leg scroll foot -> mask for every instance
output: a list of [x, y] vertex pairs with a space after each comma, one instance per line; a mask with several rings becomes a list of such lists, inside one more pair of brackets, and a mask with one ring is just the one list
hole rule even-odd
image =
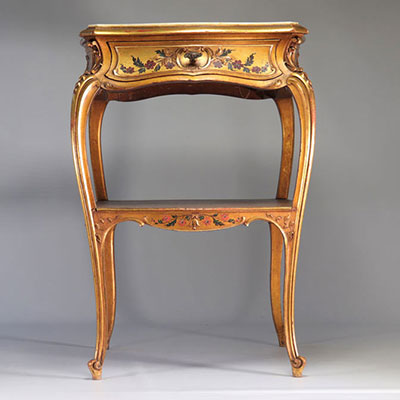
[[297, 358], [291, 361], [292, 371], [292, 375], [295, 377], [302, 377], [302, 373], [304, 368], [306, 364], [306, 360], [304, 357], [300, 356], [297, 357]]
[[93, 359], [88, 362], [88, 367], [92, 375], [92, 379], [95, 380], [101, 380], [102, 378], [102, 365], [98, 360], [94, 359]]

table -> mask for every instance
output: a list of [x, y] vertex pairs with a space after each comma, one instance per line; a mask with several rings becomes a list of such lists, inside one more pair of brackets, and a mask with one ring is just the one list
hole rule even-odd
[[[74, 162], [88, 236], [94, 277], [97, 319], [97, 337], [94, 358], [87, 363], [94, 379], [101, 379], [103, 364], [113, 330], [115, 318], [116, 300], [114, 257], [114, 233], [117, 223], [135, 220], [140, 226], [147, 225], [167, 230], [192, 231], [206, 231], [230, 228], [262, 219], [269, 223], [271, 238], [271, 262], [270, 285], [272, 314], [280, 346], [286, 347], [294, 377], [301, 376], [306, 360], [297, 351], [294, 323], [294, 298], [296, 271], [301, 229], [313, 158], [315, 123], [315, 102], [311, 83], [298, 61], [299, 48], [307, 29], [295, 22], [276, 23], [201, 23], [114, 25], [91, 25], [80, 33], [86, 51], [87, 67], [74, 88], [71, 116], [71, 131]], [[202, 93], [224, 95], [248, 99], [272, 99], [278, 108], [282, 125], [282, 142], [281, 163], [277, 191], [275, 199], [245, 200], [114, 201], [108, 199], [102, 159], [101, 138], [101, 125], [104, 112], [109, 101], [134, 101], [168, 94], [197, 94]], [[297, 174], [292, 199], [289, 195], [294, 149], [295, 119], [294, 102], [297, 106], [300, 124], [300, 147]], [[281, 264], [284, 255], [283, 308], [281, 300]], [[88, 147], [90, 152], [90, 164], [88, 158]]]

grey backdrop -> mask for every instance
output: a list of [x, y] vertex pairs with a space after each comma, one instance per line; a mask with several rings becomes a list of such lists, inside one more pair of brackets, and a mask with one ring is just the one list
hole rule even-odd
[[[94, 295], [88, 245], [73, 167], [69, 133], [69, 114], [73, 85], [86, 65], [77, 34], [89, 24], [188, 21], [299, 21], [311, 30], [301, 49], [301, 61], [313, 82], [317, 104], [317, 135], [315, 159], [301, 243], [296, 296], [296, 321], [325, 324], [389, 324], [400, 319], [398, 282], [400, 275], [398, 258], [399, 240], [399, 167], [399, 47], [398, 18], [400, 10], [399, 1], [213, 1], [124, 1], [120, 0], [36, 1], [1, 0], [0, 23], [2, 94], [1, 98], [0, 217], [1, 235], [0, 324], [26, 323], [68, 323], [95, 320]], [[279, 164], [280, 124], [272, 101], [250, 101], [214, 96], [168, 96], [136, 103], [110, 103], [104, 121], [104, 153], [110, 198], [116, 199], [197, 198], [254, 198], [274, 195]], [[271, 321], [267, 285], [269, 238], [267, 224], [257, 222], [248, 227], [210, 233], [172, 233], [128, 223], [118, 226], [116, 237], [116, 257], [118, 292], [117, 324], [123, 321], [163, 324]]]

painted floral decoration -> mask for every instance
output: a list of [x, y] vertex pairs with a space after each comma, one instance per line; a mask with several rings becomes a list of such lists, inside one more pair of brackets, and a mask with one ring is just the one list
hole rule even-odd
[[[231, 71], [241, 71], [247, 73], [251, 73], [258, 74], [265, 73], [271, 68], [268, 62], [261, 66], [254, 65], [254, 55], [257, 53], [252, 53], [243, 61], [232, 56], [233, 49], [219, 48], [216, 50], [210, 49], [211, 59], [209, 64], [215, 68], [219, 69], [224, 67]], [[133, 64], [133, 66], [125, 66], [124, 64], [120, 64], [120, 69], [125, 73], [130, 74], [137, 72], [140, 74], [150, 71], [158, 71], [162, 68], [167, 69], [171, 69], [175, 67], [180, 67], [177, 63], [177, 57], [179, 49], [170, 50], [166, 49], [155, 50], [156, 56], [145, 61], [141, 60], [139, 57], [131, 56]]]
[[233, 226], [234, 225], [243, 223], [243, 217], [233, 217], [227, 213], [220, 214], [216, 213], [215, 214], [205, 215], [165, 215], [158, 219], [153, 219], [152, 221], [154, 225], [163, 225], [164, 227], [171, 228], [177, 225], [180, 227], [186, 226], [191, 227], [193, 230], [202, 225], [208, 227], [214, 226], [221, 227], [227, 225]]

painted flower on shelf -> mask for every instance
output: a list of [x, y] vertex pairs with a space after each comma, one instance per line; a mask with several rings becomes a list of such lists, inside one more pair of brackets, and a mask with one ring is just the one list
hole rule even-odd
[[221, 220], [225, 222], [229, 220], [230, 218], [229, 214], [223, 213], [225, 214], [221, 214], [220, 219], [221, 217]]
[[231, 226], [243, 224], [246, 219], [242, 216], [237, 217], [233, 216], [228, 213], [215, 213], [213, 214], [205, 214], [171, 215], [164, 215], [159, 218], [152, 218], [150, 224], [162, 227], [171, 228], [177, 226], [181, 228], [186, 227], [192, 228], [194, 230], [203, 228]]
[[[234, 53], [234, 49], [221, 48], [214, 49], [208, 48], [207, 49], [201, 48], [201, 51], [205, 51], [210, 58], [205, 68], [227, 69], [231, 71], [241, 72], [254, 74], [267, 73], [273, 69], [268, 62], [260, 66], [254, 65], [254, 57], [256, 53], [249, 54], [244, 60], [236, 58], [232, 53]], [[120, 70], [126, 74], [131, 74], [135, 73], [142, 74], [148, 71], [158, 72], [162, 69], [169, 70], [176, 68], [184, 68], [179, 65], [177, 60], [182, 48], [176, 48], [174, 49], [159, 49], [155, 50], [155, 56], [148, 59], [144, 62], [139, 57], [131, 56], [133, 64], [133, 66], [127, 66], [123, 64], [120, 64]]]
[[212, 221], [213, 221], [211, 217], [207, 216], [206, 215], [203, 219], [203, 221], [204, 225], [208, 226], [211, 225]]
[[172, 219], [173, 218], [169, 215], [164, 216], [162, 218], [162, 222], [165, 223], [169, 223]]

